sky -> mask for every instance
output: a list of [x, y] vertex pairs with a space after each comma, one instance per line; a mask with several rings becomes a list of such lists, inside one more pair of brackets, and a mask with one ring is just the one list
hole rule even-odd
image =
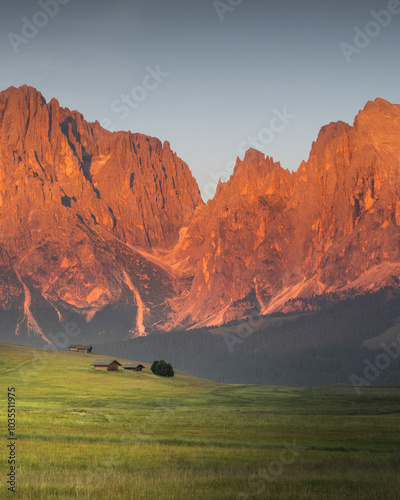
[[3, 0], [0, 24], [0, 89], [27, 84], [36, 87], [48, 101], [54, 97], [64, 106], [81, 112], [88, 121], [98, 121], [109, 130], [130, 130], [168, 140], [172, 148], [189, 166], [205, 199], [212, 197], [219, 177], [225, 182], [231, 173], [237, 155], [242, 159], [246, 148], [256, 147], [286, 168], [296, 170], [303, 159], [307, 160], [311, 145], [323, 125], [339, 120], [353, 123], [354, 117], [367, 101], [380, 97], [400, 104], [400, 0], [142, 0], [53, 0], [29, 1]]

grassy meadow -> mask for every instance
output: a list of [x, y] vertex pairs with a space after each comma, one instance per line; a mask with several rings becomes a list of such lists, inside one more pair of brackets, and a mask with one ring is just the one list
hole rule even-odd
[[[144, 372], [95, 372], [90, 364], [102, 355], [51, 351], [1, 344], [0, 348], [1, 414], [1, 473], [0, 498], [48, 499], [166, 499], [400, 499], [400, 387], [363, 388], [359, 396], [352, 387], [339, 386], [304, 388], [217, 384], [176, 371], [173, 379], [153, 376], [147, 363]], [[16, 388], [17, 421], [16, 494], [7, 491], [7, 389], [10, 385]]]

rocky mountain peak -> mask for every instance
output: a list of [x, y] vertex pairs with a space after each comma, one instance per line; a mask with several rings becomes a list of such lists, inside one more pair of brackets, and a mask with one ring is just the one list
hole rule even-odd
[[308, 298], [322, 293], [375, 290], [400, 279], [400, 107], [379, 98], [368, 103], [357, 115], [352, 125], [339, 121], [322, 127], [308, 158], [295, 173], [282, 168], [278, 162], [254, 149], [247, 150], [242, 161], [239, 157], [229, 181], [219, 184], [214, 198], [204, 205], [189, 167], [172, 150], [169, 142], [138, 133], [106, 131], [98, 122], [90, 123], [78, 112], [61, 107], [56, 99], [47, 100], [34, 88], [26, 86], [0, 91], [0, 278], [1, 316], [5, 333], [34, 335], [48, 340], [47, 333], [73, 318], [89, 336], [111, 336], [144, 335], [148, 330], [214, 325], [251, 315], [289, 309], [290, 298]]

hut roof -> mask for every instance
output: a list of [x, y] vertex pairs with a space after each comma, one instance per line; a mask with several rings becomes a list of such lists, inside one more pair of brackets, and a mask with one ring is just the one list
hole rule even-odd
[[108, 366], [113, 363], [115, 362], [120, 366], [122, 366], [121, 363], [120, 364], [117, 360], [99, 359], [101, 360], [97, 360], [90, 365], [101, 366]]
[[81, 348], [90, 349], [94, 348], [92, 346], [82, 345], [77, 345], [73, 344], [75, 345], [70, 345], [69, 348], [75, 347], [76, 348]]
[[122, 367], [127, 368], [140, 368], [138, 367], [146, 368], [141, 364], [137, 365], [135, 364], [126, 364]]

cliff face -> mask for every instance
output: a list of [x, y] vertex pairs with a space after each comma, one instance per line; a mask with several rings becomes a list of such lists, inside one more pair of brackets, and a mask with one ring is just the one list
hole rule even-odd
[[204, 205], [188, 166], [171, 151], [169, 144], [143, 135], [126, 132], [110, 133], [96, 123], [87, 123], [79, 113], [61, 107], [54, 98], [48, 104], [37, 90], [25, 86], [0, 92], [0, 313], [2, 338], [27, 334], [52, 342], [50, 333], [73, 319], [87, 334], [87, 339], [145, 335], [150, 329], [218, 324], [259, 312], [289, 310], [288, 299], [356, 288], [361, 292], [396, 283], [400, 275], [400, 107], [379, 99], [368, 103], [355, 119], [353, 126], [340, 122], [323, 126], [307, 160], [293, 174], [256, 150], [249, 150], [243, 160], [238, 159], [230, 181], [219, 184], [215, 197]]
[[[44, 300], [60, 314], [57, 304], [77, 309], [89, 319], [99, 310], [120, 300], [124, 293], [130, 295], [133, 318], [137, 307], [145, 311], [162, 306], [166, 296], [173, 292], [173, 278], [163, 269], [141, 256], [140, 251], [168, 250], [176, 243], [180, 228], [189, 222], [196, 207], [202, 204], [197, 185], [188, 168], [171, 150], [169, 144], [147, 136], [125, 132], [111, 133], [101, 128], [98, 123], [87, 123], [79, 113], [60, 107], [55, 98], [48, 103], [36, 89], [24, 86], [18, 89], [12, 88], [0, 93], [0, 225], [3, 274], [0, 289], [2, 294], [24, 303], [21, 312], [21, 327], [29, 331], [27, 317], [33, 292], [37, 291]], [[144, 325], [136, 325], [132, 331], [144, 333]], [[141, 322], [154, 320], [147, 315]], [[35, 334], [40, 330], [39, 326], [33, 329]], [[164, 296], [158, 292], [164, 288]]]
[[248, 151], [243, 161], [238, 160], [233, 174], [228, 182], [220, 185], [213, 200], [196, 213], [192, 222], [175, 249], [176, 262], [190, 262], [193, 267], [193, 282], [189, 293], [176, 301], [177, 320], [200, 325], [217, 324], [259, 311], [263, 313], [288, 309], [287, 301], [292, 298], [356, 288], [360, 290], [375, 290], [385, 285], [396, 284], [400, 273], [399, 193], [400, 187], [400, 107], [378, 98], [358, 114], [352, 127], [342, 122], [332, 123], [322, 128], [317, 141], [313, 143], [308, 162], [303, 162], [296, 173], [290, 173], [268, 158], [253, 150]]

